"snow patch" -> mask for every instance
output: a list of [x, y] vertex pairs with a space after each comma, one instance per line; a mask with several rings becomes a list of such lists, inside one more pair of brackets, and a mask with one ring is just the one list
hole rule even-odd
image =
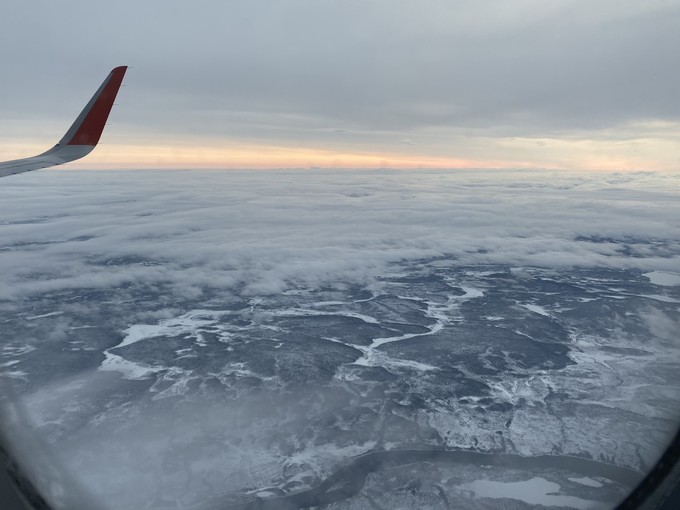
[[55, 311], [57, 312], [53, 312], [35, 316], [30, 317], [26, 317], [25, 320], [31, 321], [32, 320], [49, 317], [61, 315], [65, 312], [61, 311]]
[[126, 360], [120, 356], [105, 351], [105, 358], [99, 366], [98, 371], [116, 371], [122, 374], [123, 379], [136, 380], [140, 380], [145, 379], [155, 371], [150, 367], [146, 366]]
[[531, 304], [521, 304], [520, 302], [520, 306], [533, 312], [539, 314], [543, 316], [548, 316], [549, 318], [550, 314], [542, 307], [537, 305]]
[[587, 477], [584, 477], [580, 478], [569, 478], [567, 479], [575, 483], [591, 487], [598, 488], [602, 488], [604, 485], [600, 482], [591, 478]]

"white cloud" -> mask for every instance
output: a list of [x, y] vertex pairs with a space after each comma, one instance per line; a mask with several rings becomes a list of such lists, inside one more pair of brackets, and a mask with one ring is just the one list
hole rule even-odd
[[462, 263], [493, 263], [564, 267], [584, 266], [635, 268], [647, 271], [676, 271], [680, 263], [680, 230], [675, 219], [680, 216], [676, 177], [669, 174], [542, 174], [537, 172], [445, 171], [383, 172], [378, 171], [176, 172], [73, 172], [56, 170], [3, 181], [0, 191], [0, 266], [0, 297], [8, 299], [67, 288], [105, 288], [131, 283], [173, 285], [177, 292], [195, 294], [205, 287], [243, 290], [246, 294], [278, 293], [292, 286], [318, 286], [350, 281], [366, 281], [385, 272], [390, 263], [440, 255], [454, 256]]

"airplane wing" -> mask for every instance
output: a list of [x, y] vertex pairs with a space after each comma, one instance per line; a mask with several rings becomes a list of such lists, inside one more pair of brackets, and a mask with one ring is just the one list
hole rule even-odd
[[101, 135], [128, 66], [121, 66], [113, 69], [63, 137], [54, 147], [36, 156], [0, 163], [0, 177], [16, 174], [62, 164], [71, 161], [84, 157], [92, 151], [97, 144]]

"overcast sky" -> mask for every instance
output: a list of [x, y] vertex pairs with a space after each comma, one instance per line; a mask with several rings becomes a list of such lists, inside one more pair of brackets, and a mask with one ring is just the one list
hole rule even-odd
[[82, 0], [36, 1], [4, 4], [0, 25], [0, 57], [3, 64], [0, 101], [0, 160], [30, 155], [54, 145], [113, 66], [131, 65], [100, 148], [74, 167], [223, 167], [227, 168], [332, 166], [449, 167], [536, 167], [582, 169], [680, 169], [680, 0], [648, 0], [641, 2], [562, 0], [473, 1], [449, 0], [396, 1], [392, 0], [160, 1], [97, 3]]

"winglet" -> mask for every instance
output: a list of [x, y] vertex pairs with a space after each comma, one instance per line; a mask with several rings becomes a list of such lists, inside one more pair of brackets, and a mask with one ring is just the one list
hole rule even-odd
[[128, 66], [120, 66], [113, 69], [62, 139], [58, 145], [81, 145], [96, 146], [100, 138]]
[[58, 165], [84, 157], [91, 152], [98, 143], [128, 66], [121, 66], [113, 69], [98, 89], [61, 140], [54, 147], [43, 153], [36, 156], [7, 162], [0, 162], [0, 177], [7, 176], [48, 167]]

